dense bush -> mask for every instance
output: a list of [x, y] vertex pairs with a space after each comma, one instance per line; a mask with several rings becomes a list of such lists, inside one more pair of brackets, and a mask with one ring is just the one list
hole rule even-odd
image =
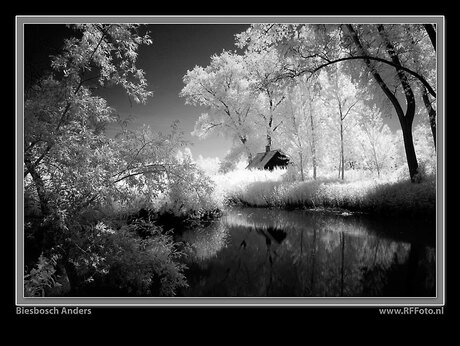
[[[96, 227], [98, 237], [105, 235], [103, 257], [103, 269], [95, 271], [91, 288], [108, 293], [136, 296], [174, 296], [177, 288], [187, 285], [183, 272], [185, 266], [178, 261], [182, 254], [178, 249], [171, 236], [163, 233], [161, 229], [151, 223], [145, 222], [141, 225], [135, 224], [123, 227], [118, 230], [112, 230], [100, 222]], [[139, 227], [143, 227], [146, 233], [151, 233], [145, 239], [138, 236]]]
[[[143, 221], [122, 226], [117, 230], [101, 222], [91, 226], [80, 227], [80, 232], [72, 231], [73, 238], [65, 254], [69, 257], [67, 264], [63, 259], [61, 246], [50, 249], [46, 256], [42, 254], [39, 258], [36, 266], [25, 275], [25, 296], [75, 295], [80, 296], [109, 295], [128, 296], [174, 296], [177, 288], [187, 285], [183, 272], [185, 266], [179, 262], [182, 255], [172, 237], [150, 222]], [[65, 293], [57, 289], [70, 279], [72, 283]], [[140, 228], [145, 237], [139, 236]], [[84, 233], [84, 237], [78, 233]]]
[[29, 297], [43, 297], [46, 295], [46, 291], [62, 285], [56, 281], [56, 276], [55, 274], [56, 270], [55, 266], [56, 266], [58, 256], [56, 254], [50, 258], [48, 258], [41, 254], [37, 262], [36, 266], [24, 275], [24, 296]]

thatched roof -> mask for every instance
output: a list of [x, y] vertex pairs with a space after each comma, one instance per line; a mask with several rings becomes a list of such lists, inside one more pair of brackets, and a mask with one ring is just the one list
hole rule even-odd
[[267, 169], [267, 166], [280, 166], [282, 167], [286, 166], [289, 160], [287, 156], [279, 149], [273, 150], [261, 153], [257, 153], [256, 155], [245, 169]]

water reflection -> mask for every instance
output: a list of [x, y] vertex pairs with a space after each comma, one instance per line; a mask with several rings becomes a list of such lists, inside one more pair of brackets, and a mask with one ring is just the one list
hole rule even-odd
[[[189, 288], [182, 290], [179, 295], [208, 297], [311, 296], [325, 297], [338, 296], [435, 296], [435, 254], [434, 245], [420, 236], [414, 236], [409, 227], [417, 229], [418, 235], [428, 233], [434, 227], [427, 225], [402, 224], [401, 220], [376, 220], [363, 217], [334, 215], [323, 213], [246, 208], [228, 211], [221, 219], [204, 229], [188, 231], [183, 234], [181, 239], [186, 245]], [[421, 233], [420, 227], [431, 228]]]
[[187, 245], [184, 250], [187, 254], [197, 261], [201, 261], [208, 260], [216, 256], [221, 249], [227, 245], [228, 235], [229, 237], [228, 227], [223, 222], [218, 222], [209, 227], [186, 232], [182, 235], [181, 240]]

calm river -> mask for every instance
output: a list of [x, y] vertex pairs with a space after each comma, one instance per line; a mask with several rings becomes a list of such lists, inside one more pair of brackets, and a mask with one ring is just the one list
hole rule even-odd
[[180, 290], [177, 296], [196, 297], [302, 297], [317, 296], [323, 297], [340, 296], [418, 297], [435, 296], [436, 261], [435, 242], [435, 225], [409, 220], [348, 215], [306, 211], [292, 211], [249, 208], [231, 209], [208, 227], [184, 232], [178, 240], [183, 242], [186, 255], [188, 288]]

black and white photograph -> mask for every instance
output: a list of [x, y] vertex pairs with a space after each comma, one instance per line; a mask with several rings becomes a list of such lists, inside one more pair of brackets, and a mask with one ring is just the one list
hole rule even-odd
[[100, 305], [250, 305], [408, 305], [441, 307], [444, 300], [443, 142], [444, 138], [444, 16], [341, 16], [162, 16], [87, 16], [21, 16], [16, 18], [16, 98], [17, 172], [16, 287], [18, 306], [35, 306], [51, 300], [74, 307], [88, 299]]

